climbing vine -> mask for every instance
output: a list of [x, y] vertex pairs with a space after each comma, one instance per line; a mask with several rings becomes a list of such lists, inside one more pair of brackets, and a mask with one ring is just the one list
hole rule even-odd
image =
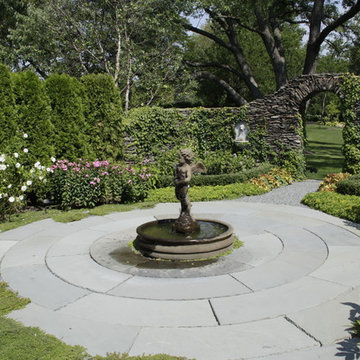
[[343, 132], [343, 136], [344, 142], [343, 146], [344, 162], [344, 172], [355, 173], [360, 173], [360, 123], [357, 119], [360, 108], [360, 78], [354, 75], [345, 75], [342, 80], [340, 92], [340, 96], [342, 104], [342, 114], [345, 125]]

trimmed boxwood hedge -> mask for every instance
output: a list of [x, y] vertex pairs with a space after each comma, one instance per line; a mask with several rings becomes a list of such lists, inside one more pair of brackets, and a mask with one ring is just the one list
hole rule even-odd
[[[194, 175], [191, 180], [191, 186], [208, 186], [225, 185], [237, 183], [243, 183], [253, 178], [263, 174], [269, 172], [273, 165], [265, 163], [257, 167], [237, 173], [231, 174], [207, 175]], [[156, 186], [159, 188], [161, 188], [173, 186], [173, 175], [168, 175], [166, 176], [159, 176]]]

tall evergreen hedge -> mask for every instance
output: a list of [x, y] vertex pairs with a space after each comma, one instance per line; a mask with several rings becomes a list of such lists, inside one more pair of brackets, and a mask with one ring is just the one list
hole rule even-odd
[[76, 160], [80, 158], [85, 158], [89, 159], [93, 158], [93, 154], [90, 142], [88, 136], [89, 131], [84, 116], [84, 111], [82, 101], [82, 85], [78, 80], [65, 74], [53, 74], [46, 79], [45, 84], [47, 93], [49, 97], [52, 110], [52, 121], [55, 133], [54, 141], [56, 152], [56, 159], [65, 158], [69, 160]]
[[16, 141], [16, 120], [17, 116], [15, 106], [12, 82], [11, 81], [11, 77], [9, 69], [4, 65], [0, 63], [0, 153], [8, 152], [13, 150], [13, 146]]
[[104, 74], [90, 74], [82, 77], [81, 81], [83, 85], [83, 97], [85, 120], [86, 120], [90, 144], [91, 144], [95, 157], [100, 159], [115, 160], [121, 159], [123, 155], [123, 135], [121, 122], [122, 120], [122, 111], [120, 94], [111, 76]]
[[13, 79], [15, 99], [18, 118], [18, 128], [24, 133], [28, 134], [27, 146], [29, 150], [27, 158], [28, 164], [33, 164], [39, 160], [43, 165], [50, 163], [50, 157], [55, 155], [54, 140], [54, 128], [50, 120], [51, 116], [51, 110], [49, 100], [45, 92], [44, 84], [32, 71], [26, 71], [12, 74]]

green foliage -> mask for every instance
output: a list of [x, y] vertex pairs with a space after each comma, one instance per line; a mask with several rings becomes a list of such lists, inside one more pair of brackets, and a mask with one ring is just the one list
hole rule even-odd
[[282, 168], [287, 170], [293, 177], [297, 179], [301, 179], [304, 177], [306, 164], [305, 159], [303, 152], [299, 150], [295, 150], [282, 146], [276, 156], [273, 162], [276, 165]]
[[246, 107], [241, 107], [238, 114], [234, 115], [231, 108], [208, 109], [202, 108], [197, 108], [193, 110], [184, 125], [184, 133], [192, 140], [195, 147], [195, 151], [199, 157], [206, 159], [207, 152], [216, 151], [229, 151], [233, 148], [234, 130], [235, 124], [240, 121], [244, 120]]
[[46, 95], [43, 82], [31, 71], [26, 71], [12, 74], [13, 78], [16, 107], [18, 115], [18, 128], [24, 133], [28, 134], [29, 138], [28, 145], [29, 152], [27, 165], [33, 164], [39, 161], [44, 164], [49, 164], [51, 156], [55, 154], [55, 150], [53, 145], [54, 139], [54, 128], [50, 120], [51, 116], [51, 110], [48, 97]]
[[61, 160], [52, 166], [53, 171], [50, 182], [52, 197], [56, 203], [61, 205], [62, 208], [66, 208], [93, 207], [100, 204], [107, 203], [133, 202], [143, 200], [154, 185], [155, 180], [145, 167], [141, 167], [137, 169], [128, 166], [126, 167], [111, 165], [106, 161], [98, 161], [90, 162], [86, 161], [70, 162], [66, 160]]
[[27, 134], [23, 134], [22, 139], [20, 136], [14, 153], [6, 154], [0, 154], [0, 220], [22, 209], [26, 204], [26, 198], [29, 192], [36, 192], [40, 195], [46, 187], [46, 175], [50, 172], [50, 168], [46, 168], [37, 162], [33, 165], [26, 165], [30, 163], [28, 159], [29, 153], [26, 140], [28, 139]]
[[65, 158], [69, 160], [74, 160], [79, 158], [92, 158], [92, 151], [88, 136], [89, 130], [85, 122], [81, 95], [82, 87], [78, 80], [65, 74], [55, 74], [48, 77], [45, 82], [46, 90], [49, 97], [52, 110], [52, 122], [54, 126], [55, 136], [54, 141], [56, 154], [56, 158]]
[[266, 192], [272, 190], [281, 186], [291, 184], [294, 180], [294, 179], [291, 173], [285, 169], [275, 167], [270, 170], [267, 174], [264, 174], [250, 180], [250, 183], [255, 185], [261, 188]]
[[307, 194], [302, 201], [306, 205], [314, 209], [319, 210], [332, 215], [345, 219], [359, 223], [360, 221], [360, 197], [352, 195], [344, 195], [333, 192], [317, 192]]
[[15, 104], [13, 90], [10, 73], [9, 69], [4, 65], [0, 64], [0, 152], [5, 152], [9, 150], [14, 150], [10, 147], [16, 142], [15, 135], [16, 137], [16, 130], [17, 116], [15, 108]]
[[203, 162], [207, 170], [207, 174], [214, 175], [219, 174], [234, 173], [242, 171], [251, 168], [255, 166], [255, 159], [247, 155], [236, 154], [229, 151], [209, 151], [204, 154], [204, 160]]
[[329, 174], [324, 178], [322, 183], [321, 183], [318, 191], [325, 191], [336, 192], [339, 182], [341, 182], [345, 179], [349, 178], [350, 174], [348, 173], [337, 173], [333, 174]]
[[146, 107], [144, 108], [134, 109], [129, 112], [126, 121], [125, 131], [134, 140], [129, 146], [136, 145], [136, 155], [148, 157], [153, 157], [172, 149], [179, 147], [183, 140], [183, 134], [179, 128], [179, 124], [183, 121], [183, 116], [174, 110], [167, 110], [155, 107], [154, 108]]
[[355, 176], [348, 177], [343, 180], [342, 180], [337, 183], [337, 187], [336, 191], [339, 193], [349, 195], [353, 195], [360, 196], [360, 175], [353, 175]]
[[110, 160], [121, 160], [123, 153], [123, 138], [121, 122], [122, 116], [122, 110], [119, 90], [116, 86], [111, 76], [103, 74], [93, 74], [82, 76], [81, 81], [84, 86], [83, 93], [84, 113], [88, 131], [88, 136], [95, 158], [104, 158]]
[[[252, 178], [263, 174], [269, 172], [273, 165], [269, 164], [262, 164], [262, 165], [246, 170], [236, 173], [227, 173], [215, 175], [210, 175], [204, 174], [198, 175], [194, 175], [191, 180], [191, 184], [194, 186], [226, 185], [236, 183], [244, 183]], [[159, 176], [156, 185], [160, 188], [165, 187], [169, 187], [173, 185], [173, 176], [170, 175], [166, 176]]]
[[342, 109], [342, 113], [345, 124], [343, 132], [344, 143], [343, 148], [343, 153], [345, 158], [343, 171], [351, 173], [360, 173], [360, 124], [356, 123], [358, 114], [356, 109], [360, 101], [360, 79], [354, 76], [348, 75], [343, 77], [341, 87]]
[[[221, 186], [222, 185], [214, 186], [203, 186], [199, 187], [195, 186], [189, 188], [189, 196], [192, 201], [206, 201], [228, 199], [238, 198], [243, 196], [258, 195], [267, 192], [258, 186], [247, 183], [237, 183]], [[178, 201], [175, 196], [175, 192], [173, 187], [166, 187], [168, 188], [155, 189], [151, 190], [146, 200], [152, 202], [176, 202]]]

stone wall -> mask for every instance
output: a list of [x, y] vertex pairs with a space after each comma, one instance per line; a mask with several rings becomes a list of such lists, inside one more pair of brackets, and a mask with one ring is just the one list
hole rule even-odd
[[340, 88], [341, 79], [343, 75], [333, 74], [316, 74], [312, 75], [303, 75], [289, 82], [275, 93], [249, 103], [246, 115], [250, 129], [255, 129], [260, 126], [265, 130], [267, 139], [270, 144], [274, 144], [274, 142], [279, 142], [287, 145], [292, 148], [302, 148], [301, 125], [301, 119], [299, 115], [301, 109], [305, 104], [307, 100], [317, 93], [325, 91], [331, 91], [337, 93]]

